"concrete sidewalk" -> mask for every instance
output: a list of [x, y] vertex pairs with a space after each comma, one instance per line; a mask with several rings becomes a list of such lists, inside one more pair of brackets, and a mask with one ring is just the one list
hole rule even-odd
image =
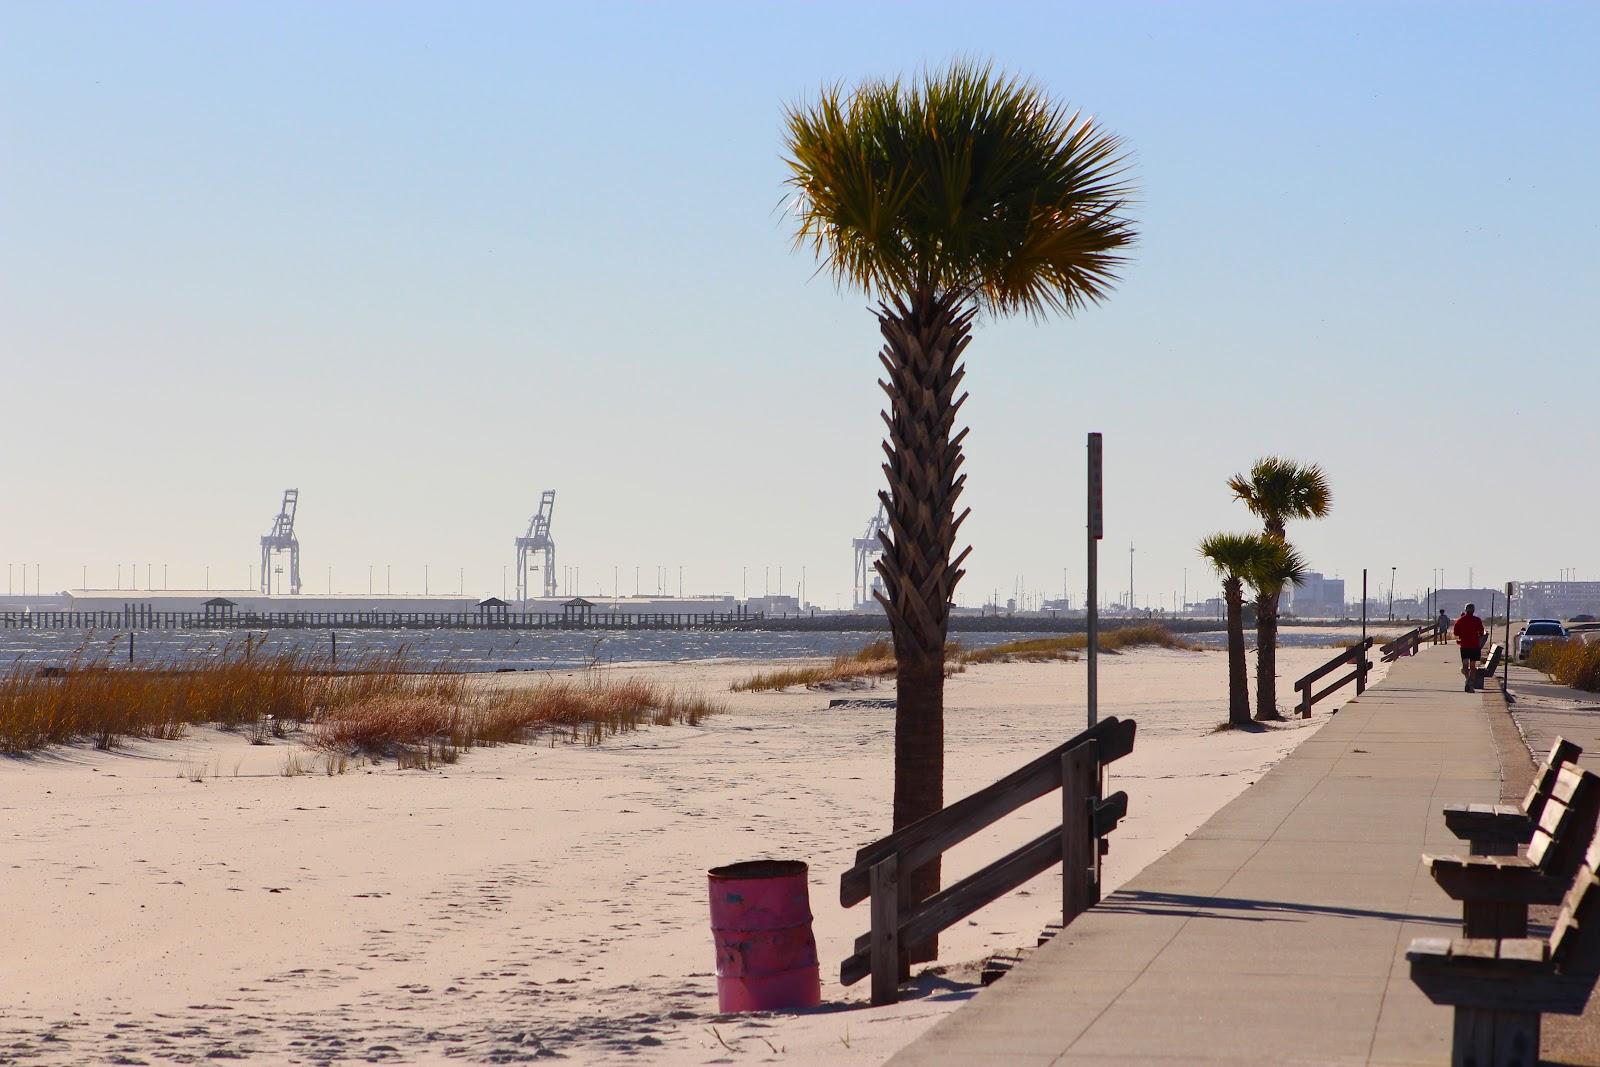
[[1430, 1005], [1410, 982], [1404, 952], [1412, 938], [1459, 931], [1459, 908], [1437, 889], [1420, 862], [1421, 852], [1461, 852], [1439, 813], [1446, 802], [1497, 802], [1501, 788], [1498, 757], [1480, 695], [1463, 693], [1455, 649], [1443, 646], [1397, 662], [1381, 684], [1370, 689], [1192, 835], [994, 985], [890, 1060], [894, 1066], [992, 1063], [1042, 1065], [1055, 1063], [1436, 1064], [1449, 1062], [1450, 1010]]

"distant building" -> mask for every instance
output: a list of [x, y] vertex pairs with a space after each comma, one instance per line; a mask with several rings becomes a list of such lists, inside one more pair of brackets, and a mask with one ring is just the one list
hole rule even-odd
[[1505, 607], [1505, 597], [1503, 589], [1483, 588], [1438, 589], [1434, 595], [1434, 615], [1441, 609], [1451, 618], [1459, 617], [1468, 603], [1473, 603], [1477, 615], [1488, 617], [1491, 611], [1503, 614]]
[[1566, 620], [1580, 614], [1600, 615], [1600, 581], [1530, 581], [1517, 583], [1515, 587], [1516, 600], [1513, 605], [1520, 617], [1540, 617]]
[[1291, 588], [1287, 592], [1289, 599], [1287, 610], [1295, 616], [1302, 618], [1345, 618], [1345, 581], [1339, 578], [1329, 578], [1318, 572], [1309, 572], [1300, 586]]
[[762, 614], [768, 618], [798, 615], [802, 613], [802, 608], [798, 597], [790, 595], [769, 595], [771, 596], [751, 597], [744, 602], [749, 612]]

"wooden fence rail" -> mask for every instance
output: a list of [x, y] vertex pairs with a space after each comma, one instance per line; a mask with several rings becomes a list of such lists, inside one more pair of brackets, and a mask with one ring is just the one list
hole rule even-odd
[[[1120, 792], [1101, 798], [1102, 768], [1133, 751], [1136, 723], [1111, 716], [994, 783], [858, 851], [856, 864], [841, 877], [840, 898], [844, 907], [870, 900], [870, 931], [856, 940], [853, 954], [841, 964], [841, 983], [848, 985], [871, 975], [873, 1005], [895, 1002], [902, 973], [903, 946], [926, 940], [1059, 863], [1063, 865], [1063, 925], [1099, 901], [1099, 862], [1106, 836], [1127, 812], [1127, 794]], [[1058, 789], [1062, 790], [1062, 824], [922, 902], [905, 905], [900, 880], [962, 841], [1023, 806]]]
[[1432, 642], [1440, 628], [1436, 621], [1421, 625], [1379, 646], [1382, 662], [1391, 662], [1403, 656], [1416, 654], [1424, 642]]
[[[1302, 694], [1298, 709], [1300, 718], [1309, 718], [1313, 705], [1354, 680], [1358, 695], [1365, 690], [1366, 678], [1372, 666], [1367, 655], [1374, 641], [1373, 637], [1368, 637], [1346, 649], [1325, 664], [1304, 676], [1294, 683], [1294, 689]], [[1317, 681], [1346, 663], [1353, 663], [1355, 669], [1319, 691], [1312, 688]]]

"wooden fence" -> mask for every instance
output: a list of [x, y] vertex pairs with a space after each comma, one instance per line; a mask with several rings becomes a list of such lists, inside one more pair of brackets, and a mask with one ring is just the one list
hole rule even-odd
[[[1101, 798], [1102, 768], [1134, 750], [1135, 721], [1110, 717], [994, 783], [858, 851], [856, 864], [841, 877], [840, 898], [844, 908], [870, 900], [870, 931], [856, 940], [853, 954], [841, 964], [841, 982], [847, 986], [870, 975], [873, 1005], [896, 1002], [903, 970], [902, 947], [926, 940], [1059, 863], [1063, 864], [1063, 925], [1099, 901], [1099, 868], [1105, 837], [1127, 812], [1127, 796], [1123, 791]], [[922, 902], [907, 903], [899, 880], [1011, 812], [1058, 789], [1062, 791], [1062, 824]]]
[[[1372, 666], [1367, 655], [1375, 638], [1367, 637], [1346, 649], [1325, 664], [1304, 676], [1294, 683], [1294, 689], [1302, 694], [1298, 707], [1300, 718], [1309, 718], [1313, 705], [1354, 680], [1358, 696], [1366, 688], [1366, 678]], [[1316, 682], [1346, 663], [1355, 665], [1352, 671], [1320, 690], [1312, 688]]]
[[1416, 654], [1424, 643], [1433, 643], [1441, 629], [1436, 621], [1423, 624], [1379, 646], [1382, 662], [1391, 662], [1403, 656]]

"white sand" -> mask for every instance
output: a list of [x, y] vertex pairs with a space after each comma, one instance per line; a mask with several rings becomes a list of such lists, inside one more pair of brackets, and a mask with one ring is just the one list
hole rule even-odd
[[[1029, 944], [1059, 913], [1059, 875], [1044, 876], [954, 928], [942, 940], [949, 973], [923, 983], [932, 993], [884, 1010], [866, 1008], [866, 983], [840, 988], [837, 966], [866, 924], [865, 908], [840, 909], [836, 884], [858, 848], [888, 830], [892, 710], [826, 710], [829, 693], [798, 692], [728, 696], [731, 712], [698, 727], [653, 728], [590, 748], [564, 744], [480, 749], [435, 772], [359, 767], [341, 776], [280, 774], [295, 745], [251, 747], [240, 736], [204, 729], [179, 742], [137, 743], [111, 754], [73, 748], [0, 763], [5, 881], [0, 900], [0, 1063], [180, 1062], [240, 1056], [263, 1062], [517, 1062], [555, 1053], [583, 1062], [879, 1062], [965, 998], [983, 956]], [[1339, 700], [1320, 706], [1314, 720], [1260, 733], [1212, 732], [1225, 709], [1225, 655], [1148, 650], [1102, 659], [1102, 712], [1138, 719], [1138, 748], [1111, 776], [1132, 800], [1107, 862], [1108, 885], [1117, 886], [1181, 839], [1318, 726]], [[800, 1015], [717, 1018], [704, 870], [713, 865], [769, 855], [809, 861], [826, 1008]], [[978, 666], [948, 683], [948, 799], [979, 788], [1082, 728], [1083, 664]], [[1048, 799], [949, 854], [947, 882], [1043, 831], [1059, 812]], [[686, 688], [721, 694], [753, 665], [721, 663], [629, 668]], [[1280, 650], [1281, 676], [1292, 680], [1332, 654], [1317, 648]]]

